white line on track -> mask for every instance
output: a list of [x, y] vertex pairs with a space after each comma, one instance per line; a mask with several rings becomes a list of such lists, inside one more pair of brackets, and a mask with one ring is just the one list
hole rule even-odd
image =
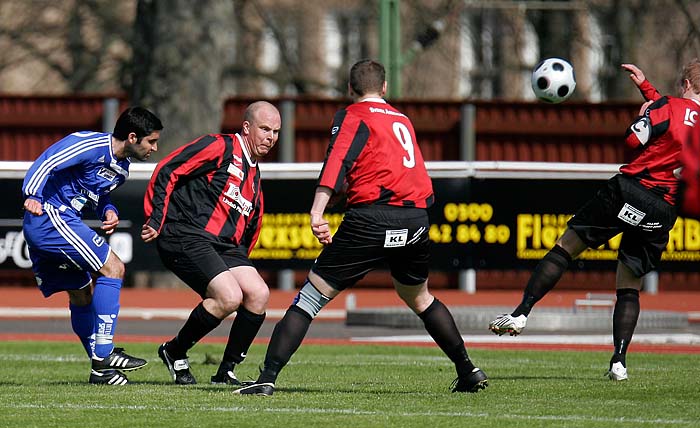
[[[601, 345], [607, 345], [612, 344], [611, 334], [589, 334], [545, 335], [529, 334], [516, 337], [501, 337], [493, 335], [466, 335], [462, 337], [466, 343], [506, 344], [548, 344]], [[675, 333], [653, 334], [641, 333], [634, 335], [633, 341], [637, 344], [670, 345], [700, 345], [700, 335], [687, 333]], [[402, 343], [406, 342], [417, 343], [432, 343], [433, 339], [427, 335], [397, 335], [393, 336], [361, 337], [354, 337], [350, 340], [357, 342], [390, 343]]]
[[[125, 318], [150, 319], [164, 318], [169, 319], [186, 319], [190, 316], [191, 309], [185, 308], [153, 308], [131, 307], [129, 308], [122, 308], [120, 312], [120, 317]], [[0, 318], [70, 318], [70, 311], [66, 308], [29, 307], [0, 307]], [[324, 309], [315, 317], [322, 319], [333, 319], [346, 320], [346, 310], [342, 309]], [[267, 318], [280, 319], [284, 314], [287, 309], [269, 309], [267, 313]], [[692, 311], [688, 313], [688, 321], [700, 321], [700, 311]]]

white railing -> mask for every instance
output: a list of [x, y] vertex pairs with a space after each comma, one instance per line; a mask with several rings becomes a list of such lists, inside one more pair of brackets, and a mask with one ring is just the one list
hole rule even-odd
[[[522, 179], [575, 179], [606, 180], [619, 171], [620, 164], [584, 163], [541, 162], [488, 161], [431, 161], [425, 163], [432, 178], [466, 178], [470, 177], [481, 178]], [[316, 179], [322, 166], [321, 162], [311, 163], [270, 163], [261, 162], [260, 166], [264, 179]], [[9, 179], [22, 179], [32, 162], [4, 161], [0, 163], [0, 178]], [[130, 167], [130, 179], [145, 180], [150, 179], [156, 163], [145, 163], [133, 162]]]

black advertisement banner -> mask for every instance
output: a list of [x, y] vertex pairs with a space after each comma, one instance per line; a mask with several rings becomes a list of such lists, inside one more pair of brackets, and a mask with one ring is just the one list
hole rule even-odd
[[[593, 195], [604, 181], [598, 180], [437, 178], [433, 180], [437, 203], [430, 209], [432, 250], [431, 263], [433, 270], [490, 269], [531, 269], [554, 244], [558, 236], [565, 230], [567, 221], [574, 212]], [[258, 243], [251, 256], [258, 267], [267, 270], [290, 269], [307, 270], [322, 249], [309, 228], [308, 212], [313, 198], [315, 179], [286, 180], [263, 180], [266, 212]], [[164, 270], [153, 244], [145, 244], [139, 239], [143, 219], [143, 198], [146, 180], [131, 180], [112, 193], [112, 199], [120, 212], [120, 223], [116, 231], [106, 239], [127, 265], [129, 271], [147, 270], [156, 271]], [[0, 185], [4, 201], [0, 206], [0, 269], [28, 269], [31, 265], [21, 231], [22, 204], [21, 179], [2, 179]], [[661, 268], [665, 271], [697, 271], [700, 259], [700, 221], [680, 217], [671, 233]], [[614, 269], [620, 235], [600, 248], [584, 252], [572, 265], [572, 269]], [[342, 219], [341, 208], [333, 208], [326, 215], [333, 229], [337, 229]], [[91, 227], [99, 228], [100, 222], [92, 217], [85, 217]]]

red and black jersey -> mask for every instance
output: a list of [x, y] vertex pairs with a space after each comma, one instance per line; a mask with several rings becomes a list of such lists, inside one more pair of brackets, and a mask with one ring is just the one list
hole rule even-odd
[[[669, 203], [675, 206], [678, 190], [681, 167], [681, 152], [685, 143], [691, 139], [693, 133], [697, 133], [696, 126], [689, 121], [689, 116], [697, 116], [700, 106], [698, 102], [689, 99], [664, 96], [659, 98], [649, 106], [644, 115], [637, 118], [626, 132], [626, 142], [630, 147], [641, 150], [632, 162], [619, 168], [621, 172], [636, 179], [647, 188], [664, 198]], [[652, 92], [642, 90], [645, 97]]]
[[688, 112], [685, 119], [692, 130], [689, 134], [688, 139], [684, 145], [681, 158], [683, 169], [681, 175], [682, 184], [680, 210], [683, 215], [700, 218], [700, 114], [698, 114], [699, 108]]
[[239, 134], [212, 134], [203, 136], [176, 150], [158, 163], [150, 180], [144, 200], [146, 223], [160, 233], [165, 222], [175, 222], [189, 225], [198, 230], [202, 230], [223, 240], [252, 249], [258, 237], [263, 215], [263, 200], [258, 165], [250, 156]]
[[331, 133], [331, 138], [326, 157], [318, 181], [318, 185], [328, 187], [339, 193], [347, 185], [347, 206], [364, 205], [385, 205], [428, 208], [434, 201], [432, 183], [425, 167], [412, 123], [407, 117], [380, 98], [371, 98], [351, 105], [335, 113]]

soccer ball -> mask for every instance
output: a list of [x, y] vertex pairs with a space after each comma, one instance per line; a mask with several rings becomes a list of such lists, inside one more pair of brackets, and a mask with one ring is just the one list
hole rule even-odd
[[569, 98], [574, 91], [576, 84], [574, 70], [570, 63], [563, 59], [559, 58], [549, 58], [540, 62], [534, 69], [531, 76], [532, 89], [539, 100], [550, 103], [560, 103]]

